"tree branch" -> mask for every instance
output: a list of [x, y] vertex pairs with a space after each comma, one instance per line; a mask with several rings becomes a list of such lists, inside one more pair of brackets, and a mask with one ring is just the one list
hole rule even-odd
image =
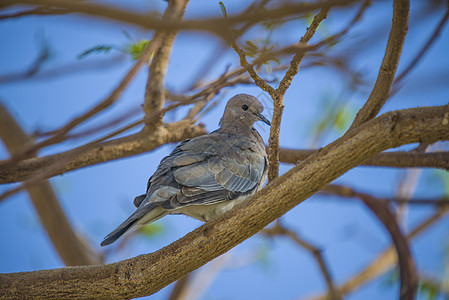
[[79, 297], [127, 298], [148, 295], [157, 291], [229, 250], [253, 235], [328, 184], [352, 168], [358, 165], [368, 158], [384, 150], [406, 144], [420, 141], [431, 142], [449, 139], [449, 110], [447, 106], [415, 108], [386, 113], [356, 128], [299, 164], [256, 194], [215, 220], [209, 222], [166, 247], [154, 253], [143, 255], [112, 264], [95, 266], [75, 267], [41, 271], [4, 274], [0, 275], [0, 296], [12, 298], [23, 297], [48, 297], [66, 298], [75, 295]]
[[[158, 30], [154, 36], [157, 36], [161, 35], [162, 43], [155, 53], [150, 66], [146, 89], [143, 109], [145, 113], [144, 121], [146, 125], [160, 126], [163, 123], [161, 111], [164, 105], [165, 97], [165, 86], [164, 81], [169, 61], [171, 51], [177, 32], [172, 30], [173, 31]], [[173, 0], [168, 2], [168, 7], [162, 19], [162, 20], [173, 21], [181, 21], [187, 4], [189, 0]]]
[[[394, 152], [386, 152], [380, 153], [368, 159], [361, 164], [361, 166], [393, 167], [398, 168], [438, 168], [446, 170], [449, 170], [449, 152], [442, 152], [420, 153], [412, 152], [396, 151]], [[320, 150], [298, 150], [281, 148], [280, 153], [280, 161], [286, 163], [295, 164], [302, 160], [304, 160], [311, 155], [319, 151]], [[1, 172], [0, 177], [1, 179]]]
[[[385, 203], [390, 203], [401, 204], [406, 203], [412, 205], [430, 205], [434, 206], [439, 207], [449, 206], [449, 197], [431, 198], [415, 198], [411, 199], [391, 198], [383, 198], [376, 197], [377, 201]], [[350, 199], [354, 197], [360, 198], [360, 195], [366, 195], [366, 193], [362, 193], [354, 190], [351, 187], [333, 184], [329, 184], [322, 189], [319, 193], [326, 195], [336, 195], [340, 197]]]
[[[41, 223], [48, 235], [52, 243], [64, 264], [69, 266], [98, 264], [103, 262], [102, 257], [94, 250], [74, 232], [61, 207], [54, 191], [48, 180], [40, 180], [37, 184], [26, 189], [37, 213]], [[29, 143], [31, 139], [22, 129], [9, 113], [4, 106], [0, 104], [0, 136], [8, 150], [12, 154], [19, 150], [25, 144]]]
[[170, 20], [161, 20], [146, 13], [139, 13], [121, 8], [89, 2], [69, 0], [22, 0], [3, 3], [4, 7], [13, 5], [22, 4], [65, 9], [99, 18], [103, 18], [134, 25], [149, 29], [161, 30], [193, 30], [209, 32], [229, 40], [231, 27], [238, 24], [250, 22], [255, 23], [268, 19], [276, 19], [315, 11], [324, 7], [346, 6], [358, 0], [330, 0], [311, 3], [289, 3], [275, 8], [262, 11], [255, 15], [251, 11], [242, 13], [234, 16], [230, 16], [226, 19], [220, 18], [207, 18], [197, 21], [189, 20], [181, 22]]
[[408, 29], [409, 7], [410, 5], [409, 0], [394, 0], [393, 5], [393, 16], [392, 25], [386, 48], [384, 57], [374, 86], [368, 99], [365, 104], [356, 115], [355, 119], [349, 129], [348, 132], [373, 118], [377, 115], [388, 98], [398, 65], [404, 42]]

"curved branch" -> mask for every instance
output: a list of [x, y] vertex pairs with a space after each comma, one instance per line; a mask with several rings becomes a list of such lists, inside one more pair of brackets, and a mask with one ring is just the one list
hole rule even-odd
[[397, 253], [400, 273], [400, 294], [399, 299], [404, 300], [413, 300], [416, 292], [417, 280], [416, 272], [412, 256], [407, 242], [399, 227], [395, 216], [392, 212], [388, 204], [388, 203], [380, 201], [370, 195], [362, 193], [355, 193], [354, 196], [360, 198], [364, 203], [376, 216], [383, 224], [390, 234]]
[[0, 296], [12, 298], [23, 297], [51, 297], [66, 298], [76, 296], [81, 297], [126, 298], [143, 296], [154, 293], [188, 273], [200, 267], [253, 235], [328, 184], [349, 170], [375, 154], [387, 149], [418, 141], [431, 142], [449, 139], [449, 110], [447, 106], [416, 108], [386, 113], [358, 127], [339, 139], [325, 147], [271, 183], [264, 189], [215, 220], [209, 222], [166, 247], [154, 253], [143, 255], [112, 264], [58, 269], [7, 274], [0, 275]]
[[350, 131], [356, 127], [368, 121], [376, 116], [388, 98], [397, 68], [408, 28], [409, 9], [410, 5], [409, 0], [394, 0], [393, 5], [393, 18], [392, 25], [386, 48], [384, 57], [374, 86], [368, 99], [364, 105], [357, 114], [351, 126], [348, 131]]

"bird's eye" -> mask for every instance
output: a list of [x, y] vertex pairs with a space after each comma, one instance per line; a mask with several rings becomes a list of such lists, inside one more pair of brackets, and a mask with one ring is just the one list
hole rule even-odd
[[244, 105], [243, 103], [242, 108], [244, 111], [248, 110], [248, 107], [245, 103]]

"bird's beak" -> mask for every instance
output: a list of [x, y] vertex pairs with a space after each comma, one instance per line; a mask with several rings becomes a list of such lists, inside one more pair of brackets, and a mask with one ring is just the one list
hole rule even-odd
[[268, 125], [269, 125], [270, 127], [271, 123], [265, 116], [260, 113], [256, 115], [258, 116], [257, 117], [262, 121]]

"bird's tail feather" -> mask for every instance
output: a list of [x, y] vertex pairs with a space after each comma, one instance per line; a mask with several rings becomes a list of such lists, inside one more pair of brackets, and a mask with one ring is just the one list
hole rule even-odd
[[134, 218], [133, 219], [129, 218], [125, 221], [118, 227], [104, 238], [105, 239], [101, 242], [101, 246], [105, 246], [110, 244], [114, 242], [131, 228], [139, 220]]
[[136, 225], [143, 225], [148, 223], [153, 222], [162, 217], [168, 212], [158, 206], [148, 203], [148, 204], [140, 206], [134, 213], [113, 231], [104, 238], [100, 245], [105, 246], [110, 244], [114, 242], [129, 230]]

